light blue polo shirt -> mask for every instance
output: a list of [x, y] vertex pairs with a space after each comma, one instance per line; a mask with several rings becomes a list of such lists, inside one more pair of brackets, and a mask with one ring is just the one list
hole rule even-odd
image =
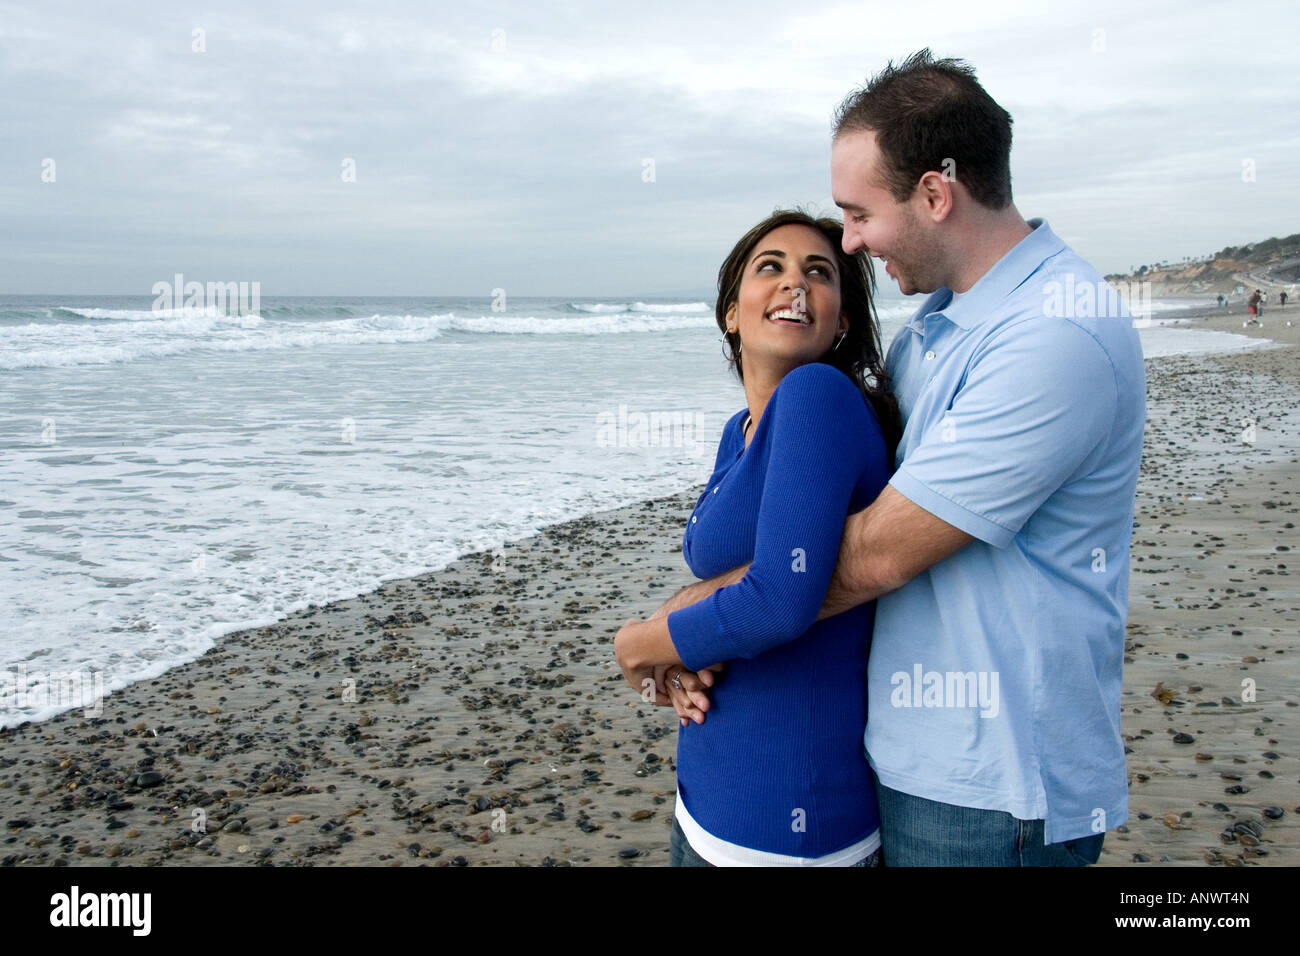
[[1145, 374], [1139, 339], [1127, 311], [1093, 268], [1065, 245], [1042, 220], [1030, 220], [1033, 229], [948, 310], [950, 290], [933, 292], [888, 348], [887, 365], [905, 422], [891, 485], [908, 499], [977, 540], [879, 600], [868, 670], [869, 714], [864, 740], [871, 763], [886, 787], [945, 803], [1008, 812], [1020, 819], [1044, 819], [1047, 844], [1078, 838], [1116, 827], [1129, 815], [1120, 709], [1132, 526], [1145, 416]]

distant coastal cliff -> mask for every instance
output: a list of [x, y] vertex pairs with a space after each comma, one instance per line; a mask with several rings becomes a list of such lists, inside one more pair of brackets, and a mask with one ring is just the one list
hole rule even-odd
[[1173, 263], [1167, 261], [1136, 267], [1131, 273], [1106, 275], [1106, 280], [1114, 282], [1150, 281], [1152, 297], [1200, 296], [1236, 293], [1239, 286], [1252, 290], [1257, 287], [1265, 292], [1285, 290], [1293, 293], [1300, 280], [1300, 232], [1284, 238], [1274, 238], [1238, 247], [1227, 247], [1207, 259], [1189, 259]]

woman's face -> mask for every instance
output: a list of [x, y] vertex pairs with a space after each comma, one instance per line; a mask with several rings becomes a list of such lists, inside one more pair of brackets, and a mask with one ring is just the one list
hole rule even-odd
[[768, 373], [778, 378], [795, 367], [820, 360], [849, 325], [841, 313], [840, 274], [836, 256], [827, 239], [817, 229], [792, 223], [774, 229], [759, 240], [744, 267], [737, 300], [727, 312], [728, 328], [739, 332], [746, 377], [755, 372]]

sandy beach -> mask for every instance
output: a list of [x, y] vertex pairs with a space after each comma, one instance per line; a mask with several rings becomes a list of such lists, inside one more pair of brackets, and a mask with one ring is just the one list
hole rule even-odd
[[1197, 312], [1194, 326], [1271, 339], [1288, 347], [1217, 355], [1148, 360], [1148, 422], [1133, 535], [1128, 638], [1122, 707], [1130, 783], [1130, 820], [1106, 838], [1101, 864], [1294, 865], [1299, 862], [1300, 760], [1295, 749], [1300, 691], [1300, 589], [1294, 578], [1300, 453], [1300, 308], [1266, 309], [1262, 327], [1243, 328], [1245, 306]]
[[[97, 719], [76, 712], [0, 732], [0, 863], [7, 865], [665, 865], [673, 803], [676, 720], [670, 709], [645, 705], [628, 689], [611, 657], [612, 635], [628, 616], [647, 616], [690, 577], [680, 555], [681, 531], [700, 491], [696, 489], [554, 526], [494, 553], [467, 555], [441, 571], [395, 582], [355, 599], [305, 610], [272, 626], [231, 634], [198, 660], [108, 696]], [[1131, 789], [1129, 821], [1107, 835], [1101, 865], [1264, 866], [1300, 864], [1300, 595], [1295, 526], [1300, 517], [1300, 306], [1267, 309], [1263, 327], [1242, 328], [1244, 308], [1187, 312], [1195, 326], [1272, 339], [1283, 347], [1148, 360], [1149, 422], [1136, 510], [1123, 713]]]

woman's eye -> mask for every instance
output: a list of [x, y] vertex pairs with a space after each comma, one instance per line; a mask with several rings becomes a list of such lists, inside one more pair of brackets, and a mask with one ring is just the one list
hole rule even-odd
[[[830, 279], [833, 275], [831, 270], [828, 266], [820, 265], [816, 265], [807, 268], [805, 271], [809, 274], [819, 273], [824, 278]], [[776, 260], [768, 260], [758, 264], [756, 268], [756, 272], [761, 272], [770, 267], [780, 271], [781, 267], [781, 263]]]

